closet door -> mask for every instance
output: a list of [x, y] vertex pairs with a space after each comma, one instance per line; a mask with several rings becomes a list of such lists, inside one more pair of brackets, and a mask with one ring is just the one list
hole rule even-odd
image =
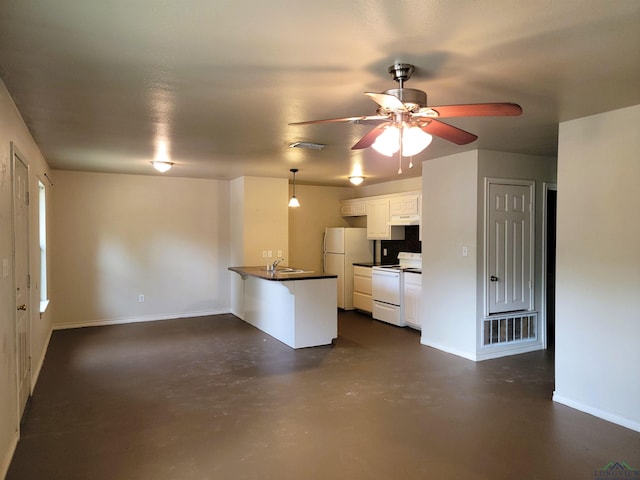
[[488, 218], [487, 233], [488, 251], [487, 272], [487, 303], [489, 315], [504, 312], [532, 309], [533, 267], [533, 182], [526, 184], [506, 184], [489, 182], [488, 187], [487, 208]]

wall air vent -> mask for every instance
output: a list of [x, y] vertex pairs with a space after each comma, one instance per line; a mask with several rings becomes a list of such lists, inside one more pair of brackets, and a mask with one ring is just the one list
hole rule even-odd
[[322, 150], [326, 146], [325, 144], [321, 144], [309, 142], [294, 142], [289, 145], [290, 148], [297, 148], [313, 150]]

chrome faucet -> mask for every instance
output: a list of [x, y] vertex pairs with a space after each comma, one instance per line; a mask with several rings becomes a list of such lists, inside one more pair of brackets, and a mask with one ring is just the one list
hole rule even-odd
[[282, 257], [278, 258], [276, 258], [272, 263], [268, 265], [268, 270], [272, 271], [276, 270], [276, 267], [285, 259]]

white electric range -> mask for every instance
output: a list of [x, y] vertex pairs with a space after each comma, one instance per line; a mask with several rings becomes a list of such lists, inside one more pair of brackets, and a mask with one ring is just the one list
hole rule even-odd
[[406, 326], [402, 301], [404, 282], [404, 270], [421, 271], [422, 265], [422, 257], [420, 253], [400, 252], [398, 255], [398, 263], [394, 265], [390, 265], [376, 266], [372, 267], [372, 298], [373, 302], [372, 313], [373, 318], [398, 326]]

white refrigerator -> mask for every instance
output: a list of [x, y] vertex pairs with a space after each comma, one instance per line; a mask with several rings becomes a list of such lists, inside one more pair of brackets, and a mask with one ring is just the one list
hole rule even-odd
[[356, 228], [337, 227], [325, 229], [323, 247], [323, 264], [324, 272], [337, 275], [338, 290], [337, 295], [337, 307], [347, 310], [353, 310], [353, 263], [365, 263], [373, 261], [373, 242], [367, 239], [366, 228]]

